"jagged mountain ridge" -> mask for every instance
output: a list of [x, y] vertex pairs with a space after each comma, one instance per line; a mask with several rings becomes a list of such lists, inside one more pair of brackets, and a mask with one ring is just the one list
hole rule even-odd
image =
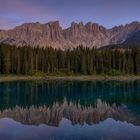
[[116, 26], [110, 29], [108, 29], [98, 24], [89, 22], [88, 23], [84, 25], [82, 22], [78, 23], [73, 22], [70, 27], [66, 29], [62, 29], [62, 28], [59, 23], [59, 21], [54, 21], [56, 22], [49, 22], [45, 24], [40, 24], [39, 22], [35, 23], [26, 23], [16, 27], [14, 29], [8, 30], [0, 30], [0, 43], [4, 43], [13, 45], [22, 46], [26, 45], [44, 47], [50, 46], [54, 48], [63, 49], [67, 49], [76, 47], [80, 45], [91, 47], [96, 46], [97, 48], [108, 45], [113, 44], [119, 44], [124, 42], [134, 33], [138, 31], [140, 31], [140, 22], [133, 22], [129, 24], [118, 26]]

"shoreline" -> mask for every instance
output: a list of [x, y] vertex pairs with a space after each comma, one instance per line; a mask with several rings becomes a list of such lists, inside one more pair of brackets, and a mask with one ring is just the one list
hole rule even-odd
[[36, 76], [18, 75], [20, 76], [16, 75], [6, 75], [8, 76], [3, 75], [1, 76], [0, 77], [0, 82], [13, 81], [17, 81], [32, 80], [42, 80], [46, 81], [57, 80], [71, 80], [84, 81], [88, 81], [103, 80], [108, 80], [121, 81], [125, 81], [129, 80], [127, 81], [136, 80], [140, 80], [140, 76], [132, 76], [134, 75], [130, 76], [130, 75], [123, 76], [119, 75], [121, 76], [108, 76], [96, 75], [98, 76], [94, 75], [90, 75], [86, 76], [87, 75], [73, 76], [44, 76], [46, 75], [42, 76]]
[[83, 75], [79, 76], [61, 76], [63, 77], [57, 76], [48, 76], [47, 75], [46, 80], [74, 80], [83, 81], [87, 81], [102, 80], [115, 80], [119, 81], [130, 80], [140, 80], [140, 76], [108, 76], [96, 75], [98, 76], [94, 75], [90, 75], [86, 76]]

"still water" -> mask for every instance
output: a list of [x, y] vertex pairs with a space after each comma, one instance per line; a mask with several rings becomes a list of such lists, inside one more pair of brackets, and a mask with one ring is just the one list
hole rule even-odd
[[68, 140], [126, 140], [140, 140], [140, 81], [17, 81], [13, 82], [4, 82], [0, 83], [0, 140]]

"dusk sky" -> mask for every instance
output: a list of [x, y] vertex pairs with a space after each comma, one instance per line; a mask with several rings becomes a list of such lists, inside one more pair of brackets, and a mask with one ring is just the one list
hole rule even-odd
[[64, 28], [69, 27], [72, 21], [78, 22], [82, 21], [85, 23], [89, 21], [93, 22], [98, 23], [108, 28], [111, 28], [112, 26], [117, 25], [129, 23], [133, 21], [140, 21], [140, 0], [0, 0], [0, 29], [9, 29], [26, 22], [35, 22], [46, 23], [46, 22], [59, 20], [62, 27]]

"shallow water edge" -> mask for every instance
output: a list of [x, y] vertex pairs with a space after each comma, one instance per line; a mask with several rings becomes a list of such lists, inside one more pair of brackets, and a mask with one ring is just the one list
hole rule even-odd
[[36, 76], [20, 75], [4, 75], [0, 76], [0, 82], [11, 81], [29, 80], [71, 80], [86, 81], [101, 80], [115, 80], [120, 81], [135, 80], [140, 80], [140, 76], [131, 75], [127, 75], [123, 76], [124, 75], [116, 76], [96, 75], [82, 75], [78, 76], [80, 75], [76, 76], [44, 76], [46, 75], [40, 76]]

